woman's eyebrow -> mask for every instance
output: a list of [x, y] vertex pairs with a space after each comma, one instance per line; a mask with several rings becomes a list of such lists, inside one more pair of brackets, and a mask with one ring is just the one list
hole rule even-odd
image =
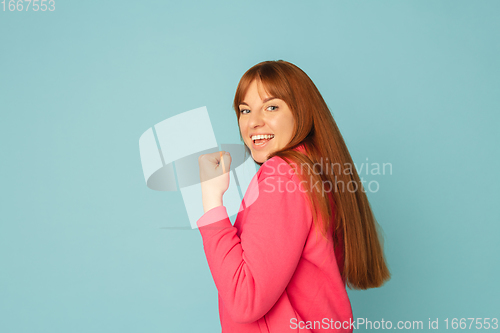
[[[263, 99], [263, 104], [271, 100], [276, 99], [276, 97], [271, 97], [273, 96], [269, 97], [264, 100]], [[249, 106], [247, 103], [243, 102], [242, 102], [238, 105], [245, 105]]]

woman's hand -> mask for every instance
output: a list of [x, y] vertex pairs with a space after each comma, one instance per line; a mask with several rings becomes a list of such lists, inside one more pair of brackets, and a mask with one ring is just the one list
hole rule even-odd
[[229, 152], [220, 151], [213, 153], [200, 155], [198, 159], [200, 174], [200, 181], [202, 190], [204, 213], [211, 209], [222, 205], [222, 196], [228, 190], [230, 178], [229, 174], [231, 159]]

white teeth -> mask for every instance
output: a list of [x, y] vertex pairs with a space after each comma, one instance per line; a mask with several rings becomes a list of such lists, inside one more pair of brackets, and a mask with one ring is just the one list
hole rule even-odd
[[255, 135], [251, 137], [252, 140], [265, 139], [269, 139], [274, 137], [274, 135]]

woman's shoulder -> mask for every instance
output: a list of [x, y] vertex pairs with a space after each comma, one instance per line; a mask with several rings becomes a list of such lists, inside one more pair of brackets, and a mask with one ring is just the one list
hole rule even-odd
[[294, 179], [295, 169], [291, 166], [282, 158], [278, 156], [275, 156], [264, 162], [258, 171], [258, 181], [260, 182], [269, 177], [283, 177], [289, 179]]
[[[298, 181], [297, 172], [297, 167], [296, 163], [292, 162], [289, 163], [279, 156], [273, 156], [273, 157], [264, 162], [258, 171], [258, 178], [259, 182], [269, 177], [285, 177], [289, 179], [293, 179], [294, 181]], [[306, 150], [304, 144], [301, 144], [294, 149], [306, 154]]]

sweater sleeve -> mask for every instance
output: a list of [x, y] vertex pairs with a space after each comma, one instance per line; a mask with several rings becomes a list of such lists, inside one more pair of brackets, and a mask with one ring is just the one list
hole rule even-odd
[[306, 195], [297, 188], [297, 184], [289, 177], [281, 175], [272, 175], [259, 180], [259, 195], [252, 204], [239, 213], [238, 218], [244, 219], [241, 223], [242, 228], [239, 238], [236, 228], [232, 226], [224, 206], [218, 206], [206, 212], [197, 222], [203, 241], [203, 245], [209, 267], [220, 296], [233, 321], [241, 323], [249, 323], [260, 319], [272, 308], [284, 291], [295, 271], [301, 256], [311, 225], [312, 218]]

